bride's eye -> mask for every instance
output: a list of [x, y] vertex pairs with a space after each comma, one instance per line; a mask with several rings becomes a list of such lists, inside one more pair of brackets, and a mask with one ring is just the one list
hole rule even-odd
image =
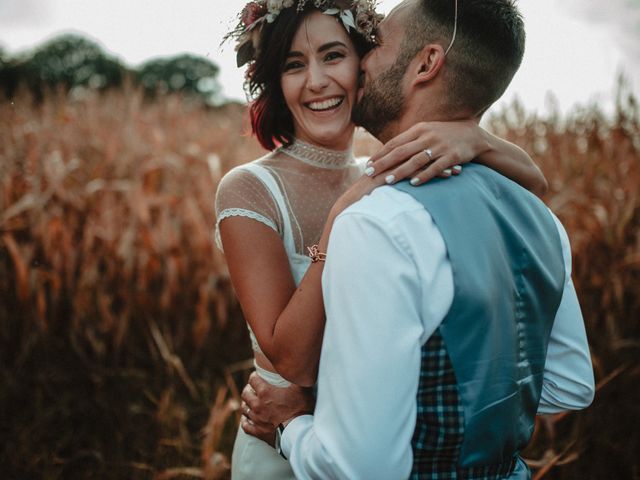
[[343, 53], [336, 51], [331, 51], [333, 52], [328, 52], [326, 56], [325, 57], [325, 61], [331, 61], [342, 58], [345, 58], [345, 55]]
[[302, 62], [298, 61], [293, 61], [285, 64], [283, 70], [285, 72], [295, 69], [301, 68], [305, 65]]

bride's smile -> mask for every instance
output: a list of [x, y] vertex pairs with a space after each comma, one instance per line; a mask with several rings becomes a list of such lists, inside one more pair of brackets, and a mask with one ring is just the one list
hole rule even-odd
[[341, 96], [342, 97], [335, 97], [330, 99], [324, 100], [317, 100], [307, 103], [306, 106], [313, 111], [318, 112], [331, 111], [336, 109], [342, 105], [345, 97]]
[[342, 24], [333, 17], [319, 12], [309, 14], [294, 37], [282, 71], [281, 86], [286, 103], [293, 116], [294, 132], [296, 137], [311, 144], [339, 150], [349, 149], [353, 132], [353, 125], [351, 121], [351, 111], [356, 99], [359, 68], [359, 57], [351, 40]]

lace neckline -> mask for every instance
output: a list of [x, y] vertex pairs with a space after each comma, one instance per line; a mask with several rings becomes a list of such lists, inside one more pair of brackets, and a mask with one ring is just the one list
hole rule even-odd
[[293, 143], [287, 146], [278, 148], [278, 151], [286, 154], [302, 162], [319, 168], [330, 169], [342, 169], [353, 165], [355, 162], [352, 149], [341, 151], [327, 149], [309, 144], [296, 138]]

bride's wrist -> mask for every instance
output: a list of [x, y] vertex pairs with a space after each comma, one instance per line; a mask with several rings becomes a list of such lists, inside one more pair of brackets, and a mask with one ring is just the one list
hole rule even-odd
[[476, 125], [479, 131], [479, 135], [477, 141], [475, 145], [476, 153], [477, 151], [476, 157], [481, 157], [479, 156], [490, 154], [496, 151], [496, 146], [494, 141], [495, 137], [487, 131], [478, 125]]
[[334, 204], [331, 209], [327, 221], [327, 225], [332, 225], [332, 224], [340, 213], [341, 213], [350, 205], [346, 202], [342, 202], [339, 198]]

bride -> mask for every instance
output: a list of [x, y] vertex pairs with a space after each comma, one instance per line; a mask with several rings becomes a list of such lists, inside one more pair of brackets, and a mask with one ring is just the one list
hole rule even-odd
[[[259, 0], [248, 3], [242, 11], [239, 26], [229, 35], [237, 40], [238, 66], [248, 63], [247, 84], [251, 98], [250, 111], [253, 133], [270, 154], [229, 171], [220, 182], [216, 198], [216, 239], [225, 252], [231, 279], [249, 327], [257, 373], [271, 384], [282, 387], [284, 394], [315, 384], [324, 326], [324, 311], [321, 287], [322, 259], [335, 216], [377, 186], [407, 178], [417, 185], [436, 175], [447, 176], [461, 172], [457, 164], [474, 160], [488, 165], [535, 192], [546, 189], [546, 181], [527, 154], [514, 145], [490, 135], [473, 122], [430, 123], [419, 124], [387, 144], [366, 167], [355, 161], [352, 151], [354, 128], [350, 112], [358, 97], [359, 60], [375, 43], [375, 27], [381, 18], [374, 10], [374, 0]], [[256, 427], [244, 416], [235, 441], [232, 462], [232, 479], [281, 479], [294, 477], [287, 461], [280, 457], [270, 445], [244, 432]]]

